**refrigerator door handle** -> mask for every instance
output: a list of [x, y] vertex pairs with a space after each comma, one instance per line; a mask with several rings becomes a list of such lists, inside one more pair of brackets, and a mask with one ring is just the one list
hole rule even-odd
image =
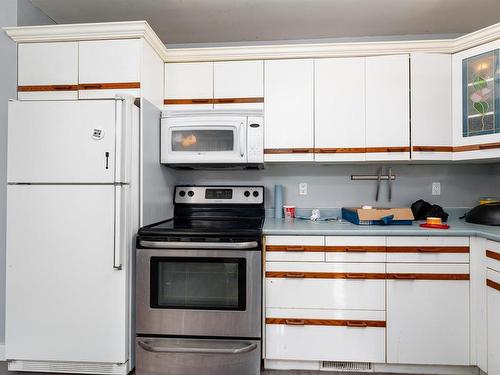
[[114, 226], [115, 230], [114, 237], [113, 262], [113, 268], [116, 270], [122, 270], [121, 251], [122, 247], [125, 245], [123, 241], [122, 234], [123, 226], [124, 222], [123, 217], [123, 211], [125, 207], [122, 203], [122, 198], [123, 192], [121, 186], [115, 186], [115, 222]]

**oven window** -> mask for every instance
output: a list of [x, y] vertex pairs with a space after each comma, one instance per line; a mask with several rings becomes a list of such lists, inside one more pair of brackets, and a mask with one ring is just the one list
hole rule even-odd
[[234, 151], [234, 131], [230, 129], [228, 130], [220, 130], [208, 129], [206, 130], [173, 130], [172, 132], [171, 143], [172, 151], [183, 152], [209, 152], [230, 151]]
[[241, 311], [246, 309], [246, 258], [203, 258], [181, 257], [151, 257], [151, 297], [150, 302], [152, 308], [177, 309], [229, 310], [237, 310]]

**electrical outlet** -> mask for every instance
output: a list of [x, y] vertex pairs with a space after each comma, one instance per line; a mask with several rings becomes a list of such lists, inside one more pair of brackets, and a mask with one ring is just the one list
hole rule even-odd
[[440, 195], [441, 193], [441, 184], [438, 182], [433, 182], [432, 185], [432, 195]]
[[304, 182], [303, 183], [299, 183], [299, 195], [306, 195], [308, 194], [307, 189], [308, 191], [308, 184]]

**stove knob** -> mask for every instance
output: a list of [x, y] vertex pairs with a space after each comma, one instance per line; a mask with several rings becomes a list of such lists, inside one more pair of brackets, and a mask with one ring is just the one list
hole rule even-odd
[[254, 197], [258, 197], [259, 196], [259, 192], [258, 191], [254, 191], [253, 194]]
[[194, 196], [194, 192], [193, 191], [189, 191], [188, 194], [189, 197], [193, 197]]
[[250, 196], [250, 192], [249, 191], [245, 191], [244, 194], [245, 197], [249, 197]]
[[182, 198], [183, 197], [186, 195], [186, 192], [184, 191], [180, 191], [179, 194]]

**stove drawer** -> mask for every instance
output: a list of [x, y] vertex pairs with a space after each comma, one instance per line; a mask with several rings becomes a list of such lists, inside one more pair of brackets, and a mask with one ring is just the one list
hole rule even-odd
[[261, 348], [260, 341], [254, 340], [225, 340], [203, 339], [184, 339], [137, 337], [136, 342], [136, 375], [181, 375], [218, 374], [260, 375], [261, 359]]

